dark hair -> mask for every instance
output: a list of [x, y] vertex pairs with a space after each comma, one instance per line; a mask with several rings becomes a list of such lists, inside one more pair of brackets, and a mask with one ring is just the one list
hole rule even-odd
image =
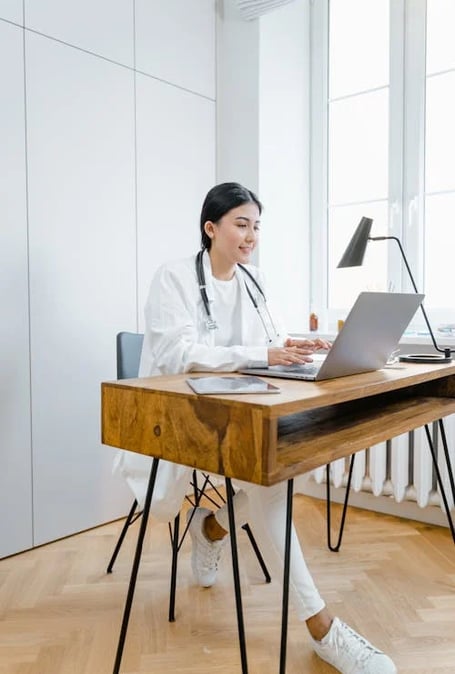
[[226, 182], [215, 186], [207, 193], [202, 207], [200, 219], [201, 241], [202, 248], [210, 250], [211, 244], [211, 240], [204, 230], [204, 226], [207, 221], [211, 221], [216, 223], [230, 210], [246, 203], [252, 202], [256, 204], [261, 214], [262, 212], [262, 204], [254, 193], [238, 183], [232, 182]]

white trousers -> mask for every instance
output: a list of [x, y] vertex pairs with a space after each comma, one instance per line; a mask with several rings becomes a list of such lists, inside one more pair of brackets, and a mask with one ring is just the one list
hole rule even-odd
[[[273, 579], [282, 582], [284, 561], [287, 486], [286, 481], [270, 487], [265, 487], [245, 482], [233, 481], [234, 486], [237, 491], [234, 498], [234, 513], [237, 527], [249, 523]], [[151, 507], [151, 514], [162, 522], [172, 521], [180, 509], [188, 489], [193, 469], [161, 460], [159, 466]], [[292, 524], [290, 572], [290, 597], [300, 620], [306, 620], [318, 613], [325, 607], [306, 564], [300, 543]], [[149, 457], [122, 452], [116, 464], [132, 489], [139, 504], [143, 505], [151, 467], [151, 461]], [[229, 530], [227, 504], [214, 513], [217, 521], [224, 529]]]

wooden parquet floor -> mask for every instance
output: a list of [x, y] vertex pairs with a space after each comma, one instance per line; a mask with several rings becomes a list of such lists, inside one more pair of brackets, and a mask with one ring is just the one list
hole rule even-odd
[[[330, 553], [325, 546], [325, 504], [302, 496], [295, 496], [295, 520], [310, 569], [331, 611], [345, 620], [393, 657], [401, 674], [455, 674], [455, 548], [448, 530], [350, 508], [343, 545], [339, 553]], [[116, 522], [0, 561], [0, 674], [111, 674], [138, 524], [128, 535], [111, 576], [104, 571], [123, 522]], [[189, 542], [184, 544], [180, 554], [176, 623], [167, 622], [170, 562], [170, 548], [167, 526], [150, 521], [122, 664], [123, 674], [161, 674], [165, 672], [209, 674], [234, 674], [240, 671], [235, 612], [229, 554], [225, 555], [217, 584], [209, 590], [194, 586], [190, 568]], [[240, 534], [240, 558], [250, 674], [277, 674], [278, 668], [280, 613], [280, 582], [265, 585], [245, 534]], [[290, 612], [287, 674], [329, 674], [335, 671], [312, 654], [306, 630]]]

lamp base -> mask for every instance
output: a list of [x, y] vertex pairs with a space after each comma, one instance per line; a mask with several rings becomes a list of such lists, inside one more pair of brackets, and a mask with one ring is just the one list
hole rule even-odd
[[429, 363], [448, 363], [452, 361], [452, 356], [446, 356], [443, 354], [432, 354], [424, 353], [422, 354], [408, 354], [399, 356], [399, 361], [402, 362]]

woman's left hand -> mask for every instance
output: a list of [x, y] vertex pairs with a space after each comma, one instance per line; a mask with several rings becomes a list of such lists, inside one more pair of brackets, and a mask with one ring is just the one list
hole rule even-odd
[[317, 338], [313, 340], [303, 339], [296, 339], [288, 338], [283, 345], [286, 347], [302, 347], [313, 351], [322, 350], [329, 350], [333, 344], [327, 340]]

